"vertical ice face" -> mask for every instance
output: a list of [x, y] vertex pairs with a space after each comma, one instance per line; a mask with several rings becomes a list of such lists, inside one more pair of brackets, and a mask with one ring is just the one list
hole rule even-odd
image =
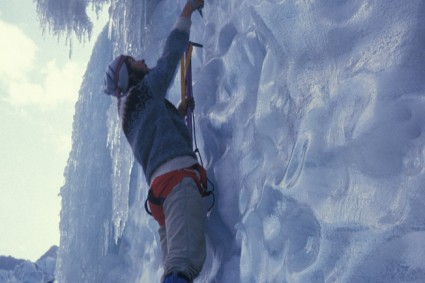
[[[191, 39], [205, 46], [193, 53], [193, 73], [198, 143], [209, 175], [215, 184], [217, 203], [207, 222], [208, 258], [199, 282], [385, 282], [392, 281], [425, 280], [425, 267], [420, 260], [424, 254], [414, 246], [420, 246], [425, 234], [423, 221], [424, 147], [424, 91], [423, 14], [425, 6], [421, 1], [283, 1], [218, 1], [206, 1], [203, 19], [194, 14]], [[113, 56], [124, 53], [145, 59], [153, 67], [183, 2], [166, 1], [111, 1], [108, 37], [104, 33], [95, 49], [81, 90], [74, 123], [74, 143], [66, 171], [67, 181], [62, 190], [61, 237], [57, 276], [64, 282], [158, 282], [161, 272], [156, 223], [143, 212], [143, 203], [147, 189], [140, 167], [134, 161], [122, 135], [114, 101], [103, 95], [101, 89], [104, 68]], [[175, 103], [179, 96], [178, 77], [170, 90], [170, 99]]]

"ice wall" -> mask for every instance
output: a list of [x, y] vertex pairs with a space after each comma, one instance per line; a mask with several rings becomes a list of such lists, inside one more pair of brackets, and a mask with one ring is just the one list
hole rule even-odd
[[204, 37], [204, 62], [194, 92], [200, 94], [202, 109], [198, 109], [199, 124], [203, 134], [204, 148], [219, 189], [219, 206], [217, 216], [235, 240], [229, 247], [238, 247], [227, 262], [222, 260], [224, 282], [231, 282], [232, 270], [239, 268], [240, 282], [388, 282], [409, 280], [424, 281], [424, 252], [411, 253], [411, 248], [424, 239], [423, 197], [424, 115], [424, 21], [420, 15], [425, 7], [422, 2], [379, 1], [248, 1], [227, 3], [218, 1], [213, 5], [217, 13], [207, 13]]
[[[210, 177], [216, 185], [217, 204], [207, 221], [208, 258], [199, 282], [425, 282], [424, 126], [425, 56], [425, 3], [419, 0], [331, 1], [238, 1], [206, 0], [203, 19], [194, 14], [191, 39], [204, 45], [202, 50], [195, 50], [193, 60], [198, 142]], [[144, 213], [143, 204], [147, 188], [139, 166], [133, 160], [120, 130], [115, 102], [101, 93], [103, 70], [113, 56], [124, 52], [146, 59], [149, 66], [154, 65], [168, 33], [184, 2], [164, 1], [111, 1], [109, 25], [98, 41], [81, 90], [74, 123], [74, 143], [66, 171], [67, 181], [62, 191], [61, 238], [58, 268], [59, 282], [158, 282], [161, 274], [156, 223]], [[170, 99], [175, 102], [179, 94], [178, 77], [170, 92]]]
[[107, 113], [110, 103], [107, 99], [98, 99], [99, 93], [99, 85], [103, 82], [102, 77], [105, 67], [98, 62], [104, 62], [110, 60], [111, 46], [107, 37], [107, 28], [98, 39], [93, 51], [80, 91], [79, 99], [75, 107], [75, 113], [73, 125], [73, 143], [65, 172], [66, 183], [61, 189], [62, 204], [60, 226], [61, 235], [57, 263], [57, 272], [56, 279], [60, 282], [89, 282], [89, 278], [101, 278], [103, 271], [101, 261], [104, 255], [114, 247], [113, 230], [111, 219], [113, 214], [112, 207], [112, 185], [111, 178], [113, 165], [111, 161], [110, 153], [107, 147]]

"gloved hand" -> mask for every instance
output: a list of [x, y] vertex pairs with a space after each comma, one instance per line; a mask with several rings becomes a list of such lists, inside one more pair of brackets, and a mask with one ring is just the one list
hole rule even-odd
[[178, 105], [177, 109], [181, 116], [181, 117], [185, 117], [188, 108], [193, 112], [195, 108], [195, 101], [193, 97], [189, 98], [186, 98], [184, 102], [182, 102]]
[[204, 6], [204, 0], [187, 0], [190, 2], [191, 6], [194, 11], [200, 9], [202, 9]]

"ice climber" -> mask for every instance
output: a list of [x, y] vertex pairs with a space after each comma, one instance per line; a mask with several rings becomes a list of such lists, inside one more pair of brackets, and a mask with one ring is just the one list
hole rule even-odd
[[155, 67], [149, 69], [144, 60], [137, 60], [130, 56], [120, 55], [112, 61], [106, 69], [105, 80], [105, 93], [117, 97], [119, 113], [121, 119], [123, 131], [131, 147], [135, 157], [142, 167], [150, 187], [149, 194], [149, 206], [155, 219], [159, 224], [160, 241], [164, 268], [163, 283], [181, 283], [192, 282], [199, 274], [205, 261], [206, 247], [204, 229], [205, 215], [200, 191], [205, 171], [199, 164], [193, 151], [191, 136], [185, 124], [181, 113], [185, 113], [184, 104], [194, 108], [193, 103], [181, 103], [178, 109], [166, 99], [168, 89], [174, 77], [180, 59], [188, 45], [192, 13], [204, 6], [204, 0], [188, 0], [167, 39], [162, 54]]

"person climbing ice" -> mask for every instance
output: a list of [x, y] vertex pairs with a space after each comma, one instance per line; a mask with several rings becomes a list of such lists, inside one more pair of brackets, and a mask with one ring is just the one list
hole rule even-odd
[[120, 55], [109, 64], [105, 72], [104, 89], [105, 93], [116, 97], [123, 130], [135, 157], [142, 167], [147, 181], [150, 186], [148, 201], [151, 212], [160, 227], [159, 231], [164, 270], [163, 283], [180, 283], [193, 282], [202, 269], [206, 255], [206, 246], [204, 228], [205, 216], [201, 194], [201, 183], [204, 182], [205, 170], [199, 165], [192, 146], [192, 139], [183, 119], [187, 107], [194, 108], [194, 102], [180, 103], [178, 109], [166, 99], [168, 89], [174, 77], [179, 61], [188, 45], [192, 13], [204, 6], [204, 0], [188, 0], [182, 10], [180, 16], [166, 41], [162, 54], [155, 67], [149, 69], [144, 60], [137, 60], [130, 56]]

